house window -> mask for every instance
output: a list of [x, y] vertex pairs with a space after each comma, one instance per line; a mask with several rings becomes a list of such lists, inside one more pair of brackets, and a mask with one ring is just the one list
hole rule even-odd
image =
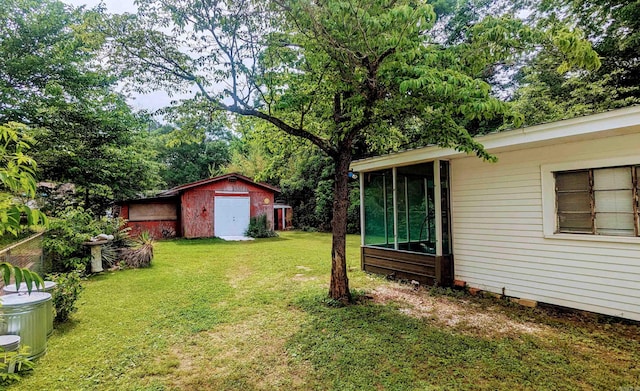
[[557, 232], [614, 236], [639, 236], [640, 219], [638, 201], [640, 193], [640, 185], [637, 180], [640, 175], [640, 166], [615, 167], [555, 172], [557, 219]]

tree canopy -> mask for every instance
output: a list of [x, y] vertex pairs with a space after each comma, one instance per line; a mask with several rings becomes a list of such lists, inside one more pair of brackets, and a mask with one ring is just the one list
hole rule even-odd
[[443, 38], [434, 6], [422, 1], [394, 0], [258, 1], [186, 0], [177, 1], [141, 0], [138, 14], [114, 17], [105, 28], [112, 36], [112, 61], [143, 90], [164, 88], [173, 91], [195, 90], [192, 102], [203, 102], [213, 109], [266, 121], [273, 129], [310, 142], [332, 159], [334, 170], [332, 273], [330, 297], [346, 301], [350, 298], [345, 259], [346, 216], [349, 202], [348, 170], [351, 160], [383, 145], [407, 143], [409, 138], [426, 138], [438, 144], [491, 158], [466, 130], [471, 122], [501, 119], [517, 124], [521, 121], [510, 109], [509, 105], [492, 95], [490, 85], [482, 79], [483, 72], [498, 63], [546, 48], [554, 48], [565, 57], [559, 69], [565, 71], [574, 67], [598, 67], [598, 58], [579, 34], [557, 24], [550, 29], [534, 29], [512, 15], [491, 15], [469, 26], [452, 42]]
[[41, 180], [57, 182], [72, 182], [78, 191], [72, 203], [79, 204], [99, 215], [113, 200], [137, 195], [158, 183], [157, 169], [145, 147], [145, 129], [146, 119], [134, 114], [123, 96], [115, 91], [116, 78], [101, 66], [100, 53], [105, 37], [93, 28], [101, 13], [71, 7], [57, 0], [0, 0], [0, 123], [15, 121], [28, 125], [35, 141], [30, 154], [39, 163], [37, 175]]
[[556, 0], [548, 0], [537, 3], [530, 18], [540, 24], [553, 24], [560, 20], [583, 30], [601, 60], [602, 66], [598, 68], [565, 74], [554, 72], [555, 67], [562, 58], [558, 51], [550, 51], [537, 55], [532, 62], [523, 68], [518, 78], [522, 87], [516, 94], [516, 109], [524, 115], [528, 124], [533, 124], [599, 112], [640, 103], [640, 6], [637, 1], [628, 0], [612, 1]]

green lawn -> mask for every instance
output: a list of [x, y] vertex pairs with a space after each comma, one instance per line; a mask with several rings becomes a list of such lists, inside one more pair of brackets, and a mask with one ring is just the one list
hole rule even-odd
[[330, 235], [294, 232], [281, 234], [279, 238], [233, 243], [211, 240], [177, 240], [158, 243], [152, 268], [106, 273], [88, 280], [77, 312], [69, 323], [55, 330], [49, 341], [47, 354], [39, 360], [35, 370], [9, 390], [274, 390], [351, 390], [564, 389], [640, 389], [640, 328], [633, 325], [568, 320], [483, 299], [433, 296], [426, 290], [417, 291], [359, 272], [359, 237], [349, 237], [348, 248], [351, 286], [372, 298], [363, 304], [335, 309], [324, 299], [328, 287], [330, 260]]

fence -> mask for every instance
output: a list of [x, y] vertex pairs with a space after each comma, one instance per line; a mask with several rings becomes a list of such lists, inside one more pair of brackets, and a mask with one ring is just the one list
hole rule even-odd
[[[43, 245], [42, 247], [44, 231], [34, 235], [10, 246], [0, 250], [0, 262], [6, 262], [16, 266], [34, 271], [42, 275], [44, 268]], [[0, 290], [4, 284], [0, 281]]]

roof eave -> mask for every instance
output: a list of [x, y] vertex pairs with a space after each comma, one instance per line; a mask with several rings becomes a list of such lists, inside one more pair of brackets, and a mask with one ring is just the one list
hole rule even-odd
[[[509, 150], [516, 150], [556, 143], [588, 138], [595, 138], [631, 132], [640, 132], [640, 105], [626, 108], [554, 122], [476, 137], [475, 140], [481, 143], [488, 152], [492, 153]], [[354, 161], [351, 165], [352, 171], [363, 172], [386, 169], [393, 167], [430, 161], [438, 159], [449, 159], [463, 157], [467, 155], [454, 149], [447, 149], [436, 146], [428, 146], [426, 147]]]

